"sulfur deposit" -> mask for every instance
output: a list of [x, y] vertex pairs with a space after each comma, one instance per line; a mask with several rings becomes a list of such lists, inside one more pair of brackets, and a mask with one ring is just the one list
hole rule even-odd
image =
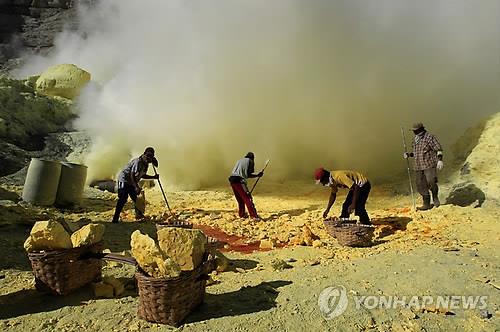
[[[460, 188], [472, 183], [484, 193], [487, 200], [490, 199], [500, 201], [500, 145], [498, 144], [500, 133], [500, 113], [497, 113], [486, 121], [485, 125], [476, 145], [468, 156], [460, 171], [460, 180], [465, 181]], [[477, 200], [481, 201], [482, 195], [474, 188], [471, 192], [474, 198], [478, 197]]]
[[73, 99], [79, 95], [82, 88], [91, 80], [91, 74], [73, 64], [61, 64], [50, 67], [40, 75], [36, 81], [35, 87], [37, 92], [46, 95], [62, 97], [69, 99]]
[[133, 232], [131, 238], [131, 247], [132, 255], [136, 260], [140, 267], [149, 275], [156, 278], [171, 277], [176, 277], [180, 275], [181, 270], [178, 264], [162, 252], [154, 240], [147, 235], [142, 234], [139, 230]]
[[24, 243], [24, 247], [27, 252], [42, 250], [46, 250], [67, 249], [90, 245], [101, 241], [103, 237], [105, 229], [105, 226], [101, 224], [89, 224], [70, 234], [66, 230], [59, 222], [51, 220], [47, 221], [41, 221], [34, 224], [29, 236]]
[[76, 231], [71, 235], [71, 240], [73, 247], [79, 247], [93, 244], [101, 241], [103, 237], [105, 229], [105, 226], [101, 224], [89, 224]]
[[158, 239], [160, 250], [180, 265], [181, 270], [186, 271], [193, 270], [201, 264], [202, 262], [205, 251], [205, 244], [207, 243], [207, 239], [201, 230], [193, 229], [188, 229], [173, 227], [166, 227], [158, 231]]
[[30, 252], [40, 250], [44, 250], [67, 249], [72, 248], [72, 244], [70, 236], [60, 223], [53, 221], [43, 221], [35, 223], [28, 238], [24, 243], [24, 247], [27, 252]]

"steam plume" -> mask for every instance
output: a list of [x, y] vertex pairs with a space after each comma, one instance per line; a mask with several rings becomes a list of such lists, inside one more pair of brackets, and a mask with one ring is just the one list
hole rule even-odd
[[[500, 48], [498, 41], [500, 2], [484, 0], [481, 4], [465, 0], [416, 1], [411, 0], [361, 1], [346, 0], [286, 1], [243, 0], [189, 1], [180, 0], [160, 1], [106, 0], [91, 8], [81, 8], [81, 28], [77, 33], [64, 33], [58, 39], [56, 50], [47, 58], [33, 58], [20, 75], [39, 72], [49, 65], [59, 63], [74, 63], [90, 72], [100, 85], [88, 87], [81, 99], [81, 111], [77, 126], [89, 132], [95, 139], [95, 146], [88, 162], [92, 177], [112, 176], [131, 155], [139, 155], [145, 146], [155, 146], [160, 164], [160, 171], [169, 181], [185, 188], [203, 187], [225, 181], [234, 162], [248, 151], [255, 151], [257, 166], [270, 157], [274, 165], [268, 174], [276, 179], [310, 179], [314, 167], [359, 169], [373, 179], [387, 180], [405, 170], [401, 155], [400, 126], [422, 121], [447, 146], [460, 136], [464, 129], [475, 124], [483, 117], [499, 110]], [[110, 149], [117, 156], [110, 158]]]

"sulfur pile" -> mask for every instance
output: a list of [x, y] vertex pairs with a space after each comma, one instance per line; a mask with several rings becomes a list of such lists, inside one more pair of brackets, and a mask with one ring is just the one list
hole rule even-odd
[[215, 229], [219, 229], [227, 234], [245, 238], [249, 241], [260, 241], [260, 249], [272, 249], [284, 245], [308, 246], [321, 247], [328, 243], [333, 243], [332, 237], [327, 232], [323, 225], [320, 211], [307, 211], [299, 216], [292, 216], [287, 214], [279, 215], [272, 215], [268, 218], [268, 222], [256, 222], [249, 220], [240, 220], [229, 214], [220, 214], [216, 216], [206, 215], [196, 215], [191, 218], [196, 223], [208, 226]]
[[480, 135], [477, 140], [477, 144], [472, 149], [461, 168], [459, 178], [460, 183], [456, 184], [451, 190], [447, 203], [465, 206], [477, 201], [481, 205], [484, 200], [493, 200], [500, 201], [500, 146], [497, 139], [500, 135], [500, 113], [497, 113], [486, 121]]
[[48, 221], [40, 221], [34, 224], [29, 236], [25, 242], [24, 247], [27, 252], [30, 252], [46, 250], [57, 250], [75, 248], [90, 245], [101, 241], [104, 233], [105, 227], [100, 224], [89, 224], [76, 231], [71, 234], [57, 221], [50, 220]]
[[156, 278], [170, 278], [179, 276], [182, 271], [190, 271], [195, 269], [202, 263], [206, 249], [207, 238], [202, 231], [194, 229], [188, 229], [172, 227], [167, 227], [158, 231], [158, 243], [148, 236], [136, 231], [131, 235], [131, 248], [132, 254], [143, 271], [149, 275]]
[[47, 68], [39, 77], [33, 76], [32, 81], [36, 78], [35, 87], [37, 92], [44, 95], [61, 97], [69, 99], [73, 99], [79, 96], [82, 88], [90, 81], [91, 77], [90, 73], [72, 64], [60, 64]]

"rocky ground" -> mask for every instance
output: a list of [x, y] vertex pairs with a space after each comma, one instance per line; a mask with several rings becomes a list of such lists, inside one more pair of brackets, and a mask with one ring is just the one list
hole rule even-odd
[[[49, 97], [38, 94], [29, 80], [16, 80], [0, 74], [0, 176], [11, 174], [26, 166], [31, 157], [40, 157], [52, 158], [62, 153], [66, 156], [70, 150], [64, 140], [71, 140], [71, 134], [64, 134], [62, 139], [58, 139], [57, 132], [66, 131], [71, 125], [70, 120], [74, 119], [75, 115], [73, 111], [71, 101], [66, 99]], [[46, 137], [51, 132], [52, 136]]]
[[[365, 249], [344, 247], [329, 235], [323, 224], [322, 213], [328, 197], [328, 190], [308, 182], [271, 183], [264, 179], [257, 188], [255, 202], [263, 221], [240, 220], [235, 213], [235, 202], [228, 186], [195, 191], [167, 191], [169, 202], [178, 218], [190, 221], [209, 235], [227, 243], [222, 249], [231, 260], [230, 270], [213, 275], [204, 304], [189, 316], [179, 330], [230, 331], [300, 331], [304, 330], [423, 331], [437, 330], [494, 331], [499, 330], [500, 298], [500, 235], [498, 221], [500, 217], [498, 159], [499, 114], [495, 114], [472, 136], [465, 135], [460, 149], [467, 150], [461, 161], [450, 163], [447, 172], [441, 175], [441, 200], [452, 203], [424, 212], [413, 212], [405, 180], [389, 184], [374, 183], [367, 207], [376, 228], [374, 245]], [[91, 222], [105, 225], [104, 245], [112, 253], [129, 254], [131, 233], [138, 229], [155, 238], [156, 230], [152, 222], [135, 222], [130, 202], [120, 224], [110, 224], [116, 200], [116, 194], [86, 187], [82, 205], [72, 210], [34, 207], [20, 201], [29, 157], [39, 157], [83, 163], [92, 139], [84, 133], [51, 133], [43, 142], [43, 151], [27, 151], [6, 142], [5, 160], [16, 159], [16, 172], [0, 178], [0, 252], [0, 328], [11, 331], [111, 331], [168, 330], [172, 328], [137, 319], [138, 296], [133, 277], [133, 267], [112, 262], [104, 267], [103, 275], [119, 278], [127, 291], [116, 298], [97, 298], [90, 286], [65, 297], [48, 296], [35, 291], [31, 266], [22, 246], [33, 224], [40, 220], [65, 220], [73, 230]], [[486, 296], [486, 308], [441, 310], [432, 306], [391, 309], [356, 307], [356, 296], [382, 296]], [[335, 319], [325, 320], [318, 302], [324, 288], [345, 286], [348, 302], [346, 311]], [[159, 219], [167, 211], [160, 190], [156, 187], [146, 189], [147, 215], [152, 219]], [[343, 196], [339, 196], [331, 215], [338, 215]], [[469, 149], [464, 149], [463, 142], [474, 142]]]
[[[240, 249], [259, 241], [272, 240], [284, 248], [251, 252], [225, 251], [232, 263], [229, 271], [212, 275], [215, 283], [208, 287], [205, 304], [190, 316], [179, 331], [254, 331], [347, 330], [382, 331], [422, 331], [439, 330], [494, 331], [500, 329], [500, 259], [498, 223], [500, 208], [497, 203], [488, 201], [480, 208], [445, 205], [427, 212], [411, 212], [409, 196], [394, 195], [392, 189], [376, 186], [367, 206], [377, 228], [375, 245], [368, 248], [344, 248], [328, 235], [322, 223], [321, 215], [328, 193], [326, 189], [307, 183], [269, 184], [263, 180], [254, 200], [265, 221], [251, 223], [237, 218], [234, 212], [235, 202], [227, 188], [189, 192], [167, 192], [173, 210], [200, 227], [216, 228], [233, 235], [240, 235]], [[52, 208], [35, 208], [17, 202], [22, 187], [3, 183], [1, 192], [0, 221], [3, 235], [0, 244], [3, 257], [1, 261], [0, 326], [8, 331], [75, 331], [84, 329], [88, 331], [110, 331], [169, 330], [164, 326], [143, 321], [136, 317], [138, 299], [133, 280], [132, 266], [111, 263], [104, 268], [104, 274], [120, 278], [128, 290], [120, 298], [96, 299], [90, 287], [64, 297], [43, 295], [34, 289], [31, 268], [22, 246], [34, 220], [65, 218], [73, 228], [91, 222], [103, 223], [106, 227], [105, 246], [113, 252], [122, 253], [130, 249], [130, 234], [136, 229], [155, 237], [155, 228], [151, 222], [133, 223], [131, 205], [123, 216], [124, 222], [120, 224], [109, 224], [116, 199], [114, 194], [88, 188], [83, 206], [75, 211], [65, 211]], [[447, 313], [432, 309], [356, 309], [353, 295], [393, 295], [402, 296], [475, 295], [488, 296], [486, 310], [453, 310]], [[318, 296], [325, 287], [344, 285], [348, 292], [349, 305], [343, 315], [326, 321], [319, 310]], [[155, 188], [147, 190], [148, 214], [154, 218], [166, 210], [160, 191]], [[319, 239], [314, 246], [294, 246], [293, 241], [307, 225]], [[290, 268], [282, 269], [279, 260], [286, 261]], [[338, 204], [332, 213], [339, 213]]]
[[51, 1], [13, 0], [4, 0], [0, 2], [0, 72], [6, 72], [18, 68], [23, 62], [24, 55], [37, 54], [47, 54], [54, 45], [56, 35], [64, 29], [73, 30], [78, 26], [77, 4], [82, 1], [76, 0], [55, 0]]

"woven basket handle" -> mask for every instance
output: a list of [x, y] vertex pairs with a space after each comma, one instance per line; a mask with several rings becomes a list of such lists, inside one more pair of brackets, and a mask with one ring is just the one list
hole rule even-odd
[[101, 259], [109, 261], [113, 261], [117, 262], [136, 266], [137, 265], [137, 261], [132, 257], [130, 257], [122, 255], [109, 253], [88, 253], [87, 255], [86, 253], [84, 258], [92, 258]]
[[137, 261], [132, 257], [116, 254], [105, 254], [103, 258], [105, 260], [109, 261], [113, 261], [126, 264], [137, 266]]

